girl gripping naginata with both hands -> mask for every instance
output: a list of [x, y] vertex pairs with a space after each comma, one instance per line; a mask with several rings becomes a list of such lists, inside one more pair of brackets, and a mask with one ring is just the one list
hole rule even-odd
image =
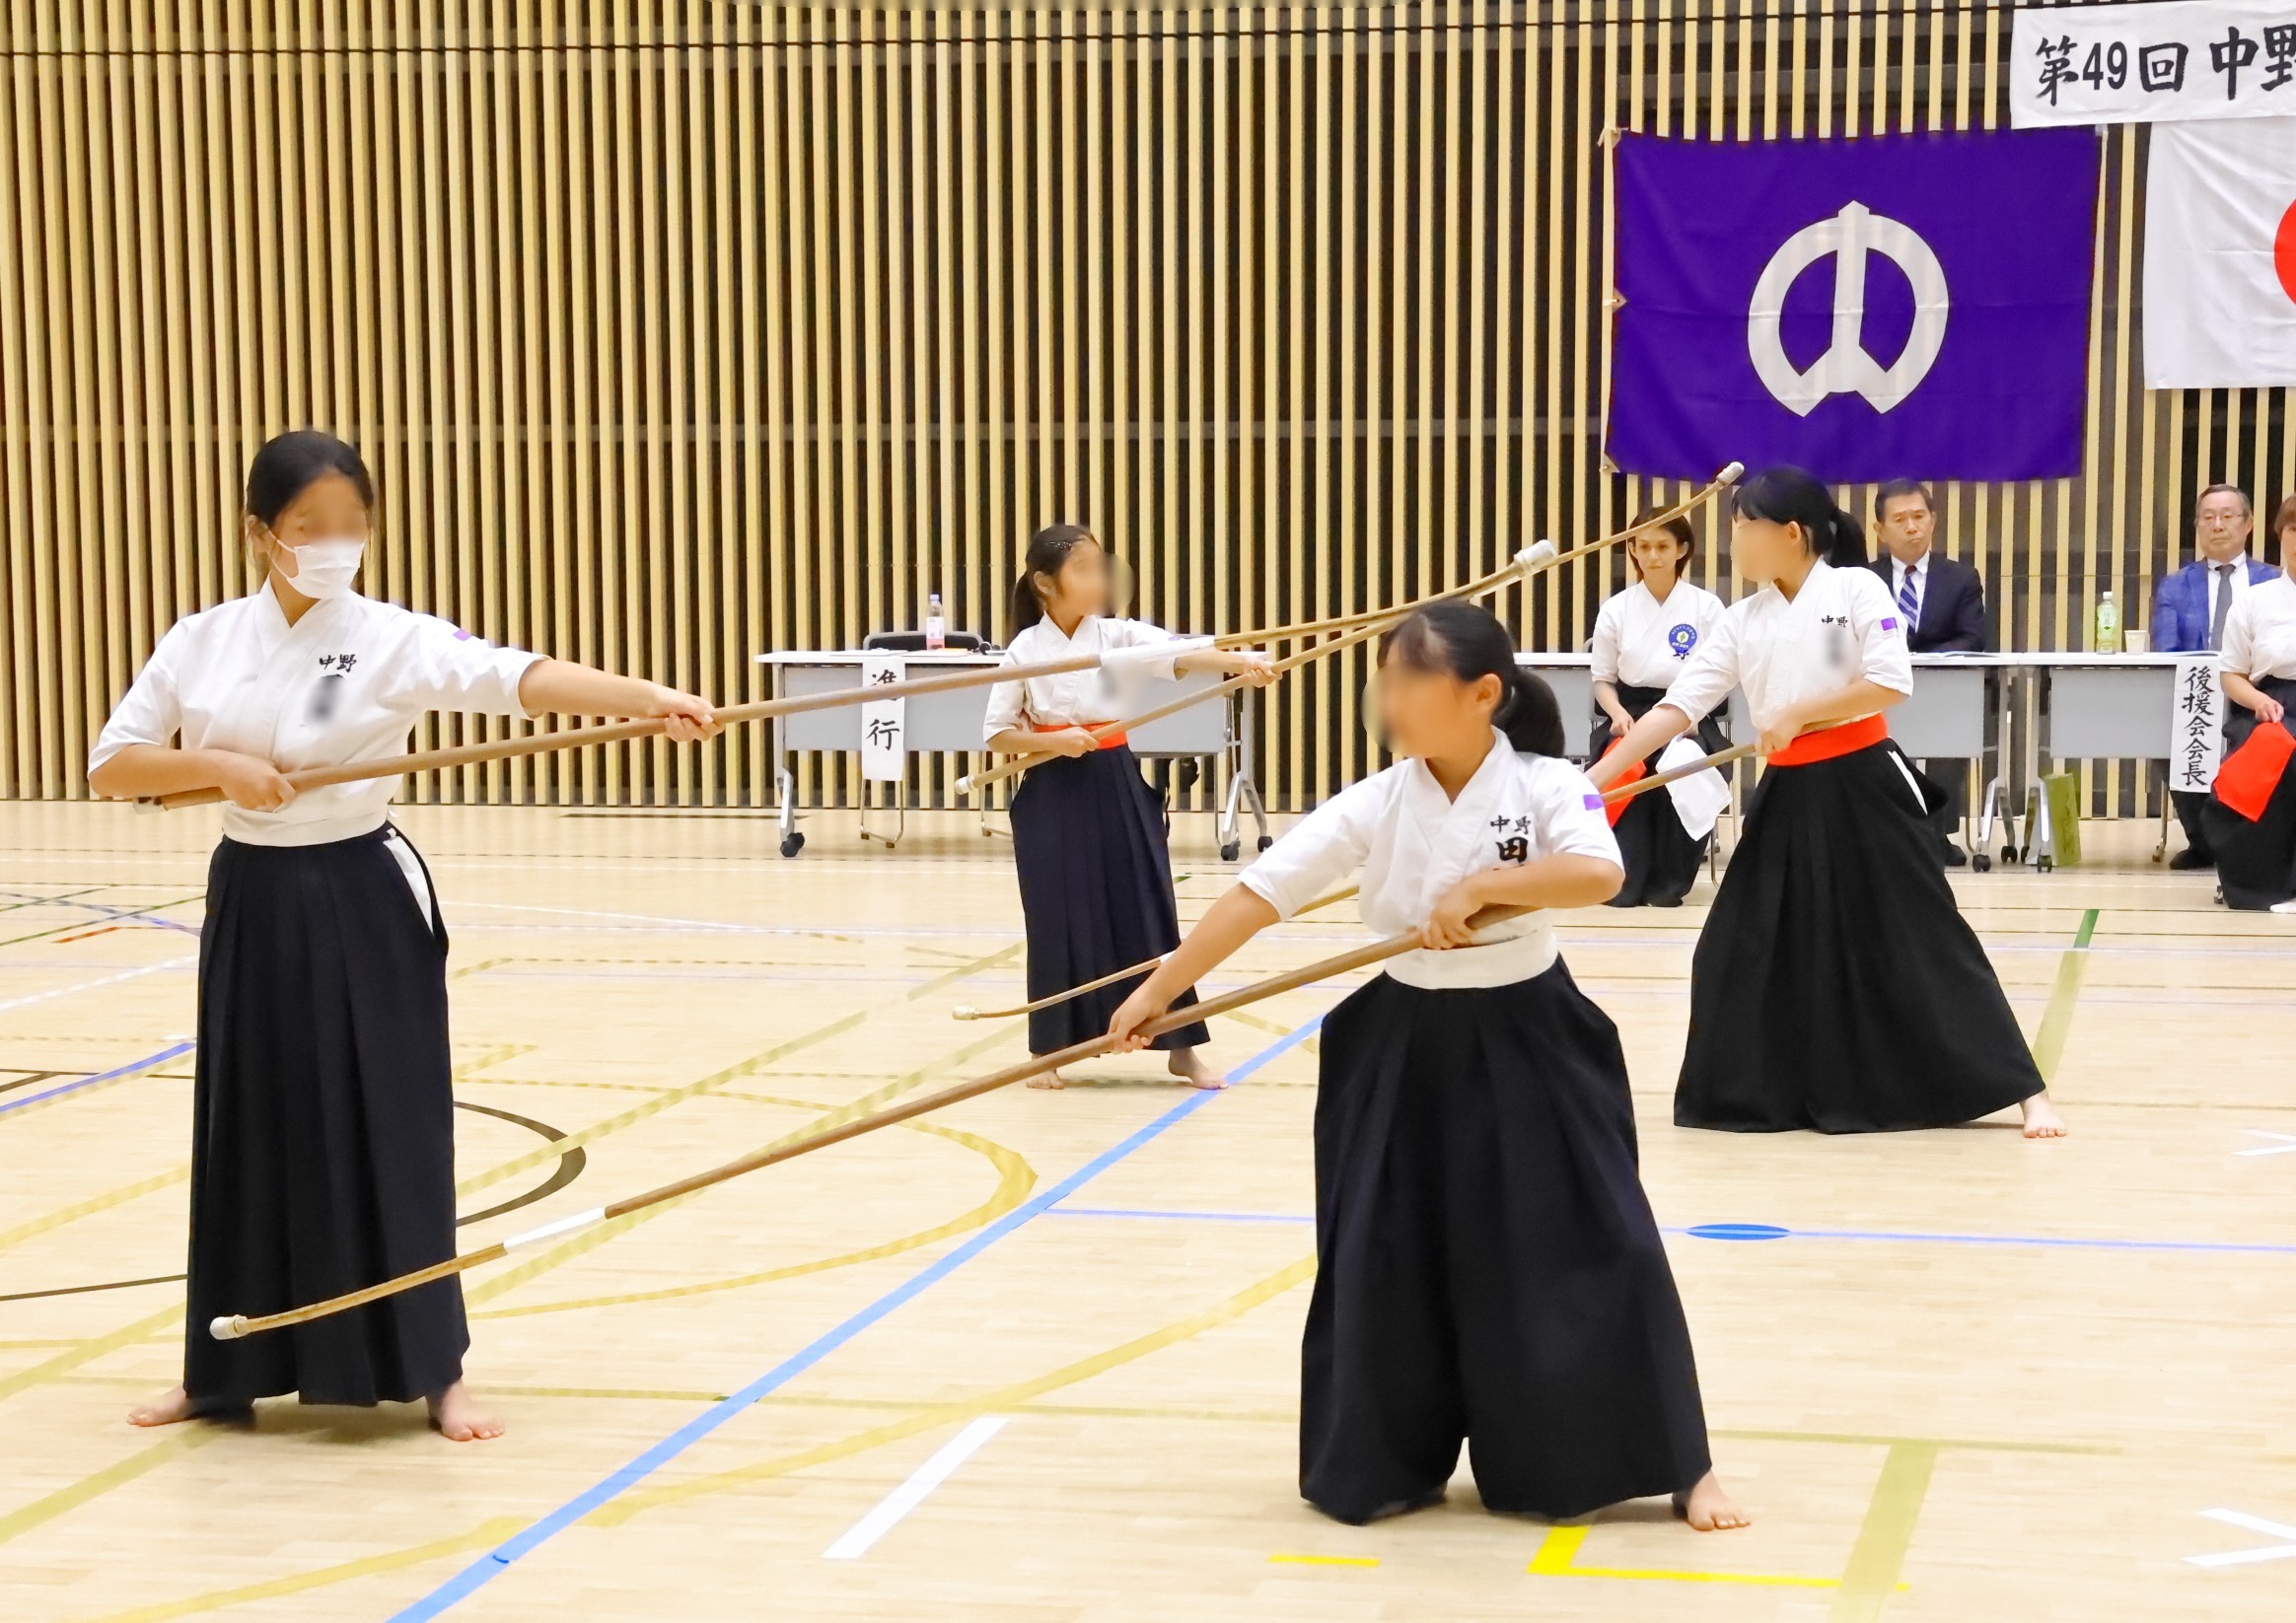
[[1338, 1006], [1323, 1026], [1315, 1135], [1319, 1269], [1304, 1339], [1300, 1483], [1303, 1496], [1334, 1518], [1356, 1523], [1440, 1501], [1465, 1440], [1481, 1499], [1491, 1510], [1565, 1518], [1625, 1499], [1664, 1495], [1699, 1529], [1746, 1524], [1713, 1473], [1686, 1317], [1637, 1169], [1636, 1134], [1617, 1030], [1577, 988], [1539, 913], [1475, 930], [1470, 921], [1484, 906], [1576, 907], [1602, 903], [1619, 887], [1621, 863], [1599, 797], [1562, 754], [1561, 723], [1550, 691], [1517, 668], [1509, 636], [1484, 609], [1448, 602], [1416, 612], [1382, 650], [1380, 711], [1399, 763], [1332, 799], [1278, 840], [1115, 1014], [1109, 1032], [1121, 1042], [1253, 936], [1360, 870], [1363, 919], [1384, 934], [1418, 929], [1423, 943]]
[[297, 791], [283, 773], [399, 754], [418, 717], [435, 710], [526, 717], [546, 712], [665, 719], [671, 739], [702, 740], [718, 730], [707, 700], [651, 683], [490, 645], [445, 621], [356, 594], [375, 502], [370, 475], [352, 446], [303, 430], [273, 439], [252, 459], [246, 486], [244, 537], [266, 571], [256, 592], [182, 619], [168, 632], [103, 731], [91, 757], [90, 784], [100, 795], [135, 799], [216, 787], [227, 797], [200, 940], [183, 1384], [130, 1413], [139, 1426], [246, 1412], [256, 1398], [297, 1391], [305, 1402], [361, 1405], [425, 1398], [437, 1429], [455, 1441], [500, 1436], [501, 1426], [477, 1410], [462, 1380], [467, 1334], [460, 1279], [448, 1278], [331, 1317], [243, 1341], [216, 1341], [206, 1328], [215, 1315], [270, 1313], [349, 1292], [443, 1260], [455, 1252], [454, 1138], [443, 921], [423, 860], [387, 818], [395, 777]]
[[1896, 601], [1863, 561], [1862, 531], [1810, 474], [1781, 466], [1749, 478], [1733, 492], [1732, 565], [1759, 590], [1733, 605], [1656, 704], [1589, 773], [1605, 786], [1743, 688], [1768, 763], [1694, 953], [1689, 1029], [1675, 1104], [1678, 1125], [1739, 1131], [1867, 1132], [1957, 1124], [2017, 1105], [2028, 1137], [2058, 1137], [2064, 1131], [1996, 976], [1936, 863], [1925, 799], [1890, 741], [1883, 712], [1911, 692], [1913, 671]]
[[[1124, 735], [1096, 740], [1091, 729], [1116, 718], [1121, 690], [1098, 670], [995, 685], [984, 723], [986, 748], [1033, 759], [1011, 805], [1011, 823], [1027, 937], [1027, 987], [1030, 1001], [1046, 998], [1168, 953], [1180, 939], [1163, 810], [1145, 781]], [[1265, 656], [1192, 648], [1153, 624], [1109, 616], [1109, 562], [1097, 538], [1078, 526], [1055, 524], [1034, 536], [1014, 591], [1007, 667], [1048, 663], [1083, 654], [1136, 656], [1133, 670], [1166, 677], [1200, 670], [1243, 674], [1263, 685], [1273, 674]], [[1031, 1013], [1030, 1052], [1045, 1055], [1101, 1033], [1125, 989], [1118, 983]], [[1175, 1075], [1202, 1089], [1225, 1085], [1198, 1052], [1209, 1033], [1197, 1023], [1156, 1038]], [[1060, 1088], [1065, 1081], [1054, 1070], [1031, 1086]]]

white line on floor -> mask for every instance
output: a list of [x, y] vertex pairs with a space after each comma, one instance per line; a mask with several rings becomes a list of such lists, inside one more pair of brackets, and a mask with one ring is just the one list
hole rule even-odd
[[2223, 1567], [2296, 1558], [2296, 1528], [2240, 1512], [2219, 1508], [2197, 1513], [2204, 1517], [2282, 1540], [2277, 1544], [2254, 1549], [2185, 1557], [2188, 1564], [2208, 1568]]
[[7, 1002], [0, 1002], [0, 1013], [58, 997], [110, 985], [157, 971], [184, 966], [196, 962], [196, 953], [144, 965], [118, 973], [20, 997]]
[[844, 1560], [858, 1559], [1004, 1426], [1009, 1416], [991, 1415], [976, 1418], [825, 1550], [824, 1559]]

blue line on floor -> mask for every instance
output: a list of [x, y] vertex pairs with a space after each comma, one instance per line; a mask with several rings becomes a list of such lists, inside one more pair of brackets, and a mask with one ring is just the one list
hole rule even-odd
[[[200, 934], [199, 927], [161, 917], [152, 909], [129, 909], [83, 901], [70, 897], [43, 898], [26, 897], [20, 892], [7, 892], [27, 901], [39, 901], [51, 905], [75, 907], [113, 919], [142, 921], [157, 927], [196, 936]], [[160, 905], [180, 905], [173, 903]]]
[[[479, 1558], [430, 1592], [393, 1616], [391, 1623], [416, 1623], [437, 1616], [507, 1571], [510, 1564], [636, 1485], [768, 1394], [782, 1386], [1010, 1234], [1219, 1096], [1217, 1092], [1197, 1092], [1049, 1188], [1037, 1195], [733, 1394], [729, 1395], [579, 1495]], [[1239, 1082], [1317, 1031], [1320, 1015], [1235, 1068], [1230, 1077]]]
[[1312, 1224], [1315, 1220], [1312, 1215], [1103, 1208], [1058, 1206], [1050, 1210], [1047, 1216], [1067, 1218], [1169, 1219], [1246, 1224]]
[[[1983, 1246], [2066, 1248], [2241, 1254], [2296, 1254], [2296, 1244], [2193, 1240], [1799, 1229], [1752, 1223], [1714, 1223], [1684, 1227], [1662, 1227], [1662, 1234], [1719, 1241], [1757, 1242], [1786, 1239], [1963, 1244]], [[1054, 1217], [1280, 1225], [1313, 1224], [1313, 1215], [1059, 1206], [1047, 1214]]]
[[120, 1079], [155, 1067], [193, 1049], [195, 1042], [186, 1040], [175, 1044], [154, 1054], [109, 1071], [81, 1078], [23, 1098], [0, 1103], [0, 1115], [101, 1084]]
[[[1938, 1243], [1988, 1246], [2064, 1248], [2242, 1254], [2296, 1254], [2296, 1244], [2253, 1242], [2000, 1235], [1942, 1234], [1816, 1229], [1774, 1229], [1770, 1226], [1729, 1224], [1662, 1229], [1662, 1233], [1736, 1241], [1783, 1238], [1912, 1243]], [[1743, 1232], [1701, 1234], [1700, 1230]]]

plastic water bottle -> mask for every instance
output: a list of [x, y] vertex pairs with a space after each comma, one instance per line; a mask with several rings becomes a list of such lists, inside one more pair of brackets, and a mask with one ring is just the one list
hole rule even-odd
[[936, 592], [929, 594], [924, 626], [925, 647], [929, 651], [939, 651], [945, 648], [945, 619], [941, 595]]
[[2122, 644], [2120, 611], [2112, 590], [2105, 590], [2095, 609], [2093, 651], [2102, 654], [2119, 654]]

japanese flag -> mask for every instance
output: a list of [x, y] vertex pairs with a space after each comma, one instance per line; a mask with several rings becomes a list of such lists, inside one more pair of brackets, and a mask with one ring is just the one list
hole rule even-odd
[[2296, 117], [2247, 118], [2152, 124], [2147, 184], [2142, 305], [2145, 380], [2149, 388], [2296, 386]]

